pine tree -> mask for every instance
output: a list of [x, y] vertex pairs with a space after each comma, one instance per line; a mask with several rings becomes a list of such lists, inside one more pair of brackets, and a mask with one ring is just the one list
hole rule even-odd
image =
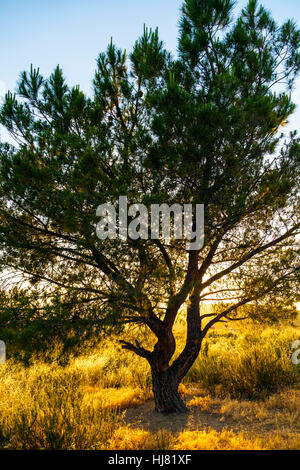
[[[99, 55], [92, 98], [86, 97], [79, 87], [68, 87], [59, 66], [47, 80], [34, 68], [21, 74], [17, 95], [7, 94], [1, 110], [0, 122], [10, 133], [16, 144], [1, 143], [0, 152], [0, 237], [3, 273], [16, 272], [49, 300], [42, 318], [53, 319], [48, 310], [58, 309], [55, 299], [65, 308], [61, 319], [70, 330], [78, 321], [84, 331], [111, 326], [122, 329], [125, 324], [145, 325], [156, 339], [154, 350], [148, 350], [138, 343], [122, 342], [123, 347], [146, 359], [151, 367], [156, 408], [160, 412], [186, 411], [186, 407], [178, 393], [178, 386], [198, 356], [203, 339], [215, 322], [239, 320], [253, 310], [264, 319], [270, 307], [285, 305], [291, 312], [299, 284], [299, 179], [300, 143], [295, 132], [285, 139], [279, 132], [295, 108], [290, 93], [300, 68], [300, 33], [292, 20], [278, 26], [267, 11], [254, 0], [250, 0], [237, 19], [233, 20], [233, 2], [229, 0], [185, 0], [181, 15], [178, 58], [174, 58], [165, 49], [156, 31], [145, 29], [129, 57], [111, 42], [106, 52]], [[161, 239], [98, 239], [95, 228], [97, 224], [96, 207], [107, 202], [117, 205], [120, 196], [126, 196], [129, 204], [205, 204], [205, 244], [200, 250], [187, 250], [185, 242], [174, 238], [167, 242]], [[174, 361], [175, 343], [173, 328], [180, 311], [186, 305], [186, 346]], [[213, 302], [210, 313], [203, 313], [202, 304], [206, 301]], [[6, 316], [4, 326], [12, 320]]]

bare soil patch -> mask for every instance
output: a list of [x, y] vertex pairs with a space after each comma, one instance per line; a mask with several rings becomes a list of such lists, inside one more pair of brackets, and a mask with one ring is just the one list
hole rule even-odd
[[[183, 431], [191, 431], [212, 429], [219, 432], [226, 429], [237, 433], [241, 432], [258, 436], [265, 436], [273, 432], [291, 431], [295, 434], [300, 433], [299, 405], [300, 391], [298, 387], [282, 395], [278, 394], [265, 401], [254, 402], [205, 397], [203, 401], [195, 402], [195, 395], [184, 397], [189, 408], [189, 414], [175, 414], [165, 415], [155, 412], [153, 399], [142, 404], [127, 409], [124, 417], [125, 423], [131, 427], [137, 427], [152, 432], [157, 432], [163, 430], [175, 433]], [[293, 406], [288, 407], [288, 403]]]
[[168, 415], [163, 415], [154, 411], [154, 400], [150, 400], [143, 404], [126, 410], [125, 418], [125, 422], [127, 425], [136, 426], [151, 432], [156, 432], [160, 430], [166, 430], [175, 433], [185, 430], [193, 430], [211, 428], [220, 431], [225, 428], [230, 429], [235, 429], [239, 428], [239, 424], [229, 419], [220, 422], [220, 416], [207, 411], [203, 411], [197, 406], [190, 407], [190, 412], [186, 414], [175, 413]]

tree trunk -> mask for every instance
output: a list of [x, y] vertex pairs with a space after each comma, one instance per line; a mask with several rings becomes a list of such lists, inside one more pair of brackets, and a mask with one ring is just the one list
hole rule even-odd
[[153, 390], [155, 401], [155, 410], [158, 412], [167, 414], [177, 412], [187, 412], [188, 410], [185, 404], [179, 394], [178, 389], [179, 383], [172, 373], [170, 369], [168, 369], [165, 371], [159, 371], [152, 367], [152, 378]]

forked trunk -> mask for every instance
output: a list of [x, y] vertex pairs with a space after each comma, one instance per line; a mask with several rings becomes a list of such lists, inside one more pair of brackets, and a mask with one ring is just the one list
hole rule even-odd
[[172, 373], [170, 369], [163, 371], [158, 371], [152, 367], [152, 378], [153, 390], [155, 402], [155, 410], [158, 412], [167, 414], [177, 412], [187, 412], [188, 410], [185, 404], [179, 394], [178, 389], [179, 383]]

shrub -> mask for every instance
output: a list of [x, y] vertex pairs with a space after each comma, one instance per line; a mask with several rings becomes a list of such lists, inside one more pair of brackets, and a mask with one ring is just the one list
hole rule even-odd
[[292, 351], [291, 345], [299, 336], [296, 328], [289, 327], [280, 331], [273, 327], [264, 330], [260, 329], [255, 331], [248, 329], [235, 335], [225, 333], [221, 330], [214, 332], [209, 337], [199, 357], [187, 375], [186, 381], [198, 383], [212, 393], [226, 394], [232, 397], [254, 399], [266, 396], [282, 387], [297, 383], [299, 379], [300, 368], [292, 363], [291, 358]]

